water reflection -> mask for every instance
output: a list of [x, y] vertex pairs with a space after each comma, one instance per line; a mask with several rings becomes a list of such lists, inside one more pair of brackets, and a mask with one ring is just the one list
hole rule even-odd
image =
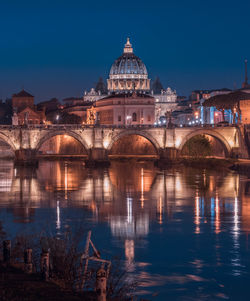
[[[121, 162], [113, 161], [109, 169], [86, 169], [83, 162], [47, 161], [41, 161], [38, 168], [15, 168], [12, 161], [0, 161], [0, 209], [2, 213], [0, 219], [9, 216], [8, 224], [10, 230], [12, 223], [35, 225], [42, 217], [37, 213], [44, 209], [53, 211], [51, 223], [54, 227], [54, 232], [61, 233], [69, 223], [79, 220], [78, 212], [82, 212], [87, 215], [87, 220], [94, 225], [101, 225], [100, 232], [110, 231], [112, 239], [111, 248], [119, 248], [124, 256], [126, 269], [130, 272], [138, 271], [138, 277], [146, 288], [150, 286], [147, 280], [157, 274], [158, 283], [175, 279], [186, 279], [185, 281], [197, 281], [202, 276], [208, 265], [206, 251], [202, 249], [208, 239], [211, 244], [207, 246], [214, 258], [208, 260], [214, 261], [215, 266], [230, 265], [224, 261], [230, 258], [231, 274], [239, 277], [247, 266], [242, 257], [242, 250], [241, 233], [248, 235], [250, 228], [250, 180], [235, 173], [226, 171], [200, 170], [189, 168], [178, 167], [161, 170], [155, 168], [152, 162]], [[185, 272], [178, 275], [179, 268], [175, 266], [176, 253], [182, 249], [187, 251], [181, 255], [190, 257], [186, 259]], [[162, 280], [158, 280], [159, 272], [154, 271], [153, 267], [159, 260], [167, 265], [170, 274], [169, 265], [176, 268], [171, 275], [162, 271]], [[142, 249], [153, 253], [155, 257], [140, 258]], [[174, 239], [179, 239], [188, 244], [187, 238], [193, 243], [189, 247], [192, 252]], [[78, 208], [72, 215], [65, 217], [65, 209]], [[187, 272], [192, 266], [194, 270]], [[161, 264], [157, 267], [161, 270]]]
[[56, 228], [58, 230], [60, 230], [61, 226], [60, 210], [60, 203], [61, 202], [57, 201], [56, 213], [57, 213]]
[[198, 191], [196, 191], [195, 204], [195, 224], [196, 226], [195, 233], [198, 234], [200, 233], [200, 198], [198, 194]]
[[[240, 222], [239, 217], [239, 186], [243, 190], [239, 176], [233, 173], [220, 174], [210, 171], [201, 171], [200, 173], [189, 168], [179, 169], [170, 169], [162, 171], [155, 169], [152, 162], [136, 163], [113, 162], [109, 169], [97, 170], [86, 169], [83, 162], [45, 161], [40, 161], [38, 169], [24, 168], [14, 168], [12, 161], [0, 161], [0, 183], [1, 201], [0, 206], [10, 208], [26, 221], [29, 214], [33, 215], [34, 209], [47, 206], [56, 208], [56, 228], [61, 229], [60, 207], [73, 206], [87, 208], [100, 219], [108, 220], [113, 236], [129, 237], [144, 236], [148, 234], [150, 221], [156, 221], [162, 225], [164, 218], [171, 219], [175, 213], [185, 211], [185, 207], [194, 207], [194, 215], [195, 233], [200, 235], [202, 224], [206, 223], [209, 215], [212, 228], [217, 235], [221, 232], [221, 215], [229, 213], [233, 214], [234, 224], [233, 232], [236, 240], [239, 233]], [[243, 203], [243, 215], [248, 212], [248, 201], [244, 194]], [[248, 222], [243, 216], [244, 225], [250, 229]], [[191, 205], [194, 194], [194, 206]]]

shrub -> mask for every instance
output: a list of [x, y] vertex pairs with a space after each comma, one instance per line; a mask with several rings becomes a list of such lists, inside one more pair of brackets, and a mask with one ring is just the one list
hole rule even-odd
[[191, 156], [196, 158], [210, 156], [212, 153], [212, 147], [208, 138], [204, 135], [198, 135], [191, 138], [191, 139], [186, 142], [182, 151], [182, 155]]

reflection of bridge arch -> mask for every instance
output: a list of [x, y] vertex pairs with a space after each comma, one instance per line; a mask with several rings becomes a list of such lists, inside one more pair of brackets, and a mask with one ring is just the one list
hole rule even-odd
[[14, 144], [12, 142], [10, 138], [6, 135], [2, 133], [0, 133], [0, 140], [1, 140], [7, 144], [11, 149], [12, 152], [13, 150], [13, 154], [15, 152], [16, 148]]
[[113, 136], [111, 141], [107, 147], [108, 152], [110, 152], [115, 142], [124, 137], [128, 136], [135, 135], [143, 137], [149, 141], [153, 146], [158, 156], [160, 148], [160, 146], [157, 141], [152, 135], [147, 132], [140, 130], [125, 130], [121, 132], [114, 136]]
[[214, 138], [221, 143], [222, 146], [225, 152], [225, 156], [228, 157], [230, 156], [231, 150], [230, 144], [228, 142], [221, 134], [214, 130], [205, 129], [199, 129], [201, 130], [196, 130], [192, 132], [182, 139], [182, 140], [178, 148], [181, 152], [186, 142], [192, 138], [198, 135], [208, 135]]
[[56, 136], [62, 135], [66, 135], [74, 138], [82, 145], [88, 156], [89, 154], [89, 152], [88, 147], [86, 143], [82, 137], [76, 133], [72, 131], [57, 130], [57, 131], [50, 132], [46, 134], [40, 139], [35, 148], [37, 152], [38, 152], [42, 145], [47, 141], [52, 138]]

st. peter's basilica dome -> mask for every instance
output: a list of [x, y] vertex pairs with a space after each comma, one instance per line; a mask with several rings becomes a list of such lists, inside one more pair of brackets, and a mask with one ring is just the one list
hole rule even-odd
[[146, 67], [140, 58], [133, 53], [133, 49], [130, 43], [129, 39], [127, 39], [127, 43], [125, 45], [123, 54], [117, 59], [116, 59], [111, 68], [108, 81], [108, 90], [111, 92], [118, 92], [118, 93], [135, 91], [141, 92], [145, 92], [150, 90], [150, 80], [148, 79], [148, 75]]

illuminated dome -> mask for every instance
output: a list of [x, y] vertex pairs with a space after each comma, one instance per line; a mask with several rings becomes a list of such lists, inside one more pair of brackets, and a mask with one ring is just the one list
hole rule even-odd
[[127, 43], [125, 45], [123, 54], [117, 59], [116, 59], [111, 68], [108, 81], [108, 90], [112, 92], [118, 92], [135, 91], [133, 90], [144, 92], [149, 91], [150, 87], [150, 80], [148, 79], [148, 75], [146, 67], [140, 58], [133, 53], [133, 49], [130, 43], [129, 39], [127, 39]]
[[127, 75], [134, 74], [145, 75], [147, 78], [147, 72], [146, 67], [140, 58], [136, 56], [133, 52], [133, 50], [129, 41], [130, 40], [128, 40], [125, 46], [123, 55], [118, 58], [113, 64], [110, 71], [110, 75]]

